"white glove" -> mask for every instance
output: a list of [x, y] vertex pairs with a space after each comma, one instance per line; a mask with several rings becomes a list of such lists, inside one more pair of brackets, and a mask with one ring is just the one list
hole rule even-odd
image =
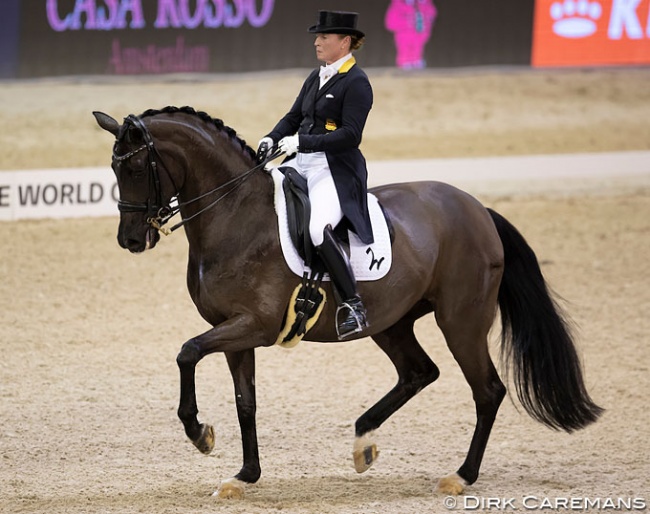
[[270, 151], [274, 144], [273, 139], [269, 137], [264, 137], [259, 141], [258, 146], [257, 154], [256, 158], [258, 163], [260, 163], [266, 159]]
[[298, 152], [299, 142], [299, 137], [297, 134], [292, 136], [287, 136], [280, 140], [279, 145], [280, 150], [284, 152], [287, 156], [291, 156]]

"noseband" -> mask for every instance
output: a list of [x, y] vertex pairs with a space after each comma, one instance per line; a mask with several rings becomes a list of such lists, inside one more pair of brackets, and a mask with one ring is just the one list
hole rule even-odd
[[[148, 159], [147, 166], [148, 172], [149, 194], [146, 203], [135, 203], [118, 200], [118, 211], [123, 212], [142, 212], [147, 213], [147, 223], [156, 229], [168, 235], [218, 203], [240, 186], [253, 172], [264, 167], [268, 163], [283, 153], [274, 147], [266, 159], [252, 168], [228, 181], [220, 186], [183, 203], [178, 203], [175, 195], [168, 204], [163, 204], [158, 161], [162, 161], [160, 154], [155, 148], [152, 136], [140, 118], [134, 115], [130, 115], [125, 118], [124, 128], [129, 123], [140, 130], [145, 141], [142, 146], [123, 155], [116, 155], [115, 150], [121, 136], [116, 141], [113, 152], [113, 161], [118, 162], [125, 161], [143, 151], [147, 151]], [[207, 197], [227, 187], [232, 186], [213, 201], [192, 215], [184, 219], [169, 229], [163, 227], [182, 207]], [[178, 190], [168, 170], [165, 169], [177, 195]], [[170, 204], [175, 202], [175, 206]]]

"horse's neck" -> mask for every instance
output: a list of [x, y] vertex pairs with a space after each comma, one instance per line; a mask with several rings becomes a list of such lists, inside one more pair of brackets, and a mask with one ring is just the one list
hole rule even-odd
[[[214, 252], [218, 247], [257, 237], [256, 231], [259, 227], [255, 219], [272, 220], [274, 216], [272, 179], [261, 170], [255, 171], [240, 183], [230, 182], [254, 167], [255, 163], [242, 148], [240, 142], [224, 132], [215, 130], [212, 126], [199, 124], [194, 117], [187, 119], [182, 116], [176, 119], [164, 120], [162, 126], [167, 132], [167, 137], [161, 137], [170, 143], [168, 150], [175, 159], [179, 175], [174, 181], [178, 190], [180, 204], [192, 202], [180, 209], [183, 219], [197, 215], [185, 225], [191, 253], [198, 251]], [[193, 202], [193, 200], [208, 193], [206, 197]]]
[[[241, 250], [253, 241], [260, 239], [260, 232], [275, 215], [273, 206], [272, 181], [262, 170], [256, 170], [240, 183], [234, 182], [214, 192], [182, 212], [184, 219], [206, 209], [185, 225], [191, 252], [198, 251], [217, 252], [221, 254], [226, 246], [234, 251], [239, 244]], [[179, 196], [180, 203], [185, 202], [218, 188], [241, 175], [254, 166], [254, 163], [216, 163], [214, 169], [207, 165], [202, 171], [197, 167], [186, 179], [184, 189]], [[239, 171], [232, 173], [225, 172], [226, 166], [232, 166]]]

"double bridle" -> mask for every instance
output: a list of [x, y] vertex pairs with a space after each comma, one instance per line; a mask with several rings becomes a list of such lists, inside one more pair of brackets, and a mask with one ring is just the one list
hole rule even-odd
[[[141, 131], [145, 144], [123, 155], [117, 155], [116, 150], [120, 137], [116, 141], [113, 151], [113, 162], [123, 162], [146, 150], [148, 158], [147, 162], [149, 191], [149, 195], [145, 203], [136, 203], [118, 200], [118, 211], [123, 212], [147, 212], [147, 223], [164, 234], [168, 235], [217, 204], [237, 189], [248, 178], [256, 171], [262, 168], [270, 161], [276, 158], [282, 153], [278, 150], [273, 151], [259, 164], [219, 186], [190, 200], [180, 203], [178, 201], [178, 190], [167, 168], [163, 166], [177, 193], [165, 204], [162, 198], [162, 192], [160, 182], [159, 162], [163, 160], [154, 145], [152, 136], [140, 118], [134, 115], [129, 115], [124, 120], [124, 125], [129, 123]], [[202, 209], [169, 228], [164, 228], [165, 224], [184, 207], [207, 197], [228, 187], [232, 186]]]

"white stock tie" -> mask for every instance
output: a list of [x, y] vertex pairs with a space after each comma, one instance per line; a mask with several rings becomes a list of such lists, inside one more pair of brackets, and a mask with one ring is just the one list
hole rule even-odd
[[320, 69], [319, 73], [320, 81], [320, 86], [322, 87], [332, 76], [336, 74], [336, 70], [330, 67], [326, 66], [321, 66]]

